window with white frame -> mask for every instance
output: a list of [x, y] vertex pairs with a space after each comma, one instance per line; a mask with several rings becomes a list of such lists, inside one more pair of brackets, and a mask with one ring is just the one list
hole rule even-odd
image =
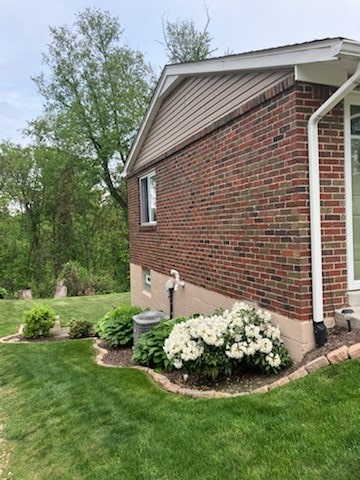
[[140, 178], [140, 194], [141, 216], [141, 224], [156, 224], [156, 176], [154, 171]]

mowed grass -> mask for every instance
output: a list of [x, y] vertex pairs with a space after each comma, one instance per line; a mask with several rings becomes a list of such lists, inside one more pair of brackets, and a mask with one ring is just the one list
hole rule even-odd
[[105, 295], [100, 295], [77, 297], [69, 297], [58, 299], [13, 300], [0, 300], [0, 337], [6, 336], [15, 333], [22, 322], [22, 315], [25, 310], [28, 310], [37, 304], [47, 305], [51, 306], [60, 317], [62, 326], [67, 326], [72, 317], [83, 317], [92, 323], [96, 323], [107, 312], [113, 308], [113, 306], [128, 305], [130, 301], [130, 294], [128, 293], [120, 293]]
[[272, 480], [346, 480], [359, 479], [360, 465], [360, 412], [359, 407], [360, 385], [360, 361], [352, 360], [325, 369], [263, 395], [251, 395], [228, 399], [192, 399], [164, 392], [143, 373], [137, 370], [100, 367], [95, 364], [92, 340], [28, 344], [0, 344], [0, 418], [5, 427], [3, 434], [6, 442], [0, 442], [3, 460], [10, 453], [8, 469], [16, 480], [120, 480], [239, 480], [243, 479]]

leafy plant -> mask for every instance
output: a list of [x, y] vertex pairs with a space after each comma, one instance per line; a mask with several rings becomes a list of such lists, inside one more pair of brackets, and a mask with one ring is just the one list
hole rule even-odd
[[81, 295], [85, 287], [86, 281], [88, 274], [86, 269], [74, 261], [68, 261], [63, 267], [58, 277], [59, 280], [63, 280], [68, 290], [68, 296], [77, 296]]
[[0, 299], [3, 299], [7, 297], [8, 295], [8, 293], [6, 289], [2, 287], [0, 287]]
[[139, 339], [137, 340], [132, 360], [142, 365], [163, 370], [171, 371], [174, 368], [172, 362], [168, 359], [164, 350], [164, 343], [170, 334], [174, 326], [178, 323], [186, 321], [187, 317], [179, 317], [169, 320], [162, 320], [160, 323], [141, 335]]
[[120, 306], [107, 313], [98, 323], [96, 329], [96, 334], [101, 338], [107, 342], [110, 347], [116, 348], [128, 346], [131, 346], [133, 342], [133, 316], [142, 312], [142, 308], [135, 306]]
[[238, 367], [242, 364], [257, 368], [265, 373], [279, 372], [282, 367], [290, 364], [291, 360], [280, 337], [280, 329], [270, 324], [270, 315], [265, 312], [256, 309], [244, 303], [236, 303], [231, 311], [226, 310], [219, 314], [207, 317], [203, 316], [175, 326], [164, 344], [164, 349], [168, 358], [176, 368], [184, 367], [194, 373], [204, 375], [213, 380], [220, 376], [231, 375], [234, 367]]
[[46, 305], [36, 305], [31, 309], [23, 313], [23, 319], [24, 327], [23, 334], [25, 338], [30, 338], [35, 339], [44, 336], [49, 336], [51, 328], [55, 326], [55, 319], [56, 315], [54, 310], [50, 307]]
[[72, 338], [83, 338], [91, 336], [93, 333], [93, 327], [92, 323], [88, 321], [85, 318], [82, 317], [78, 318], [72, 318], [69, 325], [69, 337]]

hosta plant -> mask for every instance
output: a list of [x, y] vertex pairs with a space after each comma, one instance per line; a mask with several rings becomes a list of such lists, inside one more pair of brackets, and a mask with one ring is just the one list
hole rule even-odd
[[131, 346], [133, 342], [133, 316], [142, 312], [142, 308], [135, 306], [120, 306], [107, 313], [98, 323], [96, 327], [96, 333], [101, 339], [105, 340], [110, 347], [115, 348]]
[[185, 367], [188, 371], [214, 379], [220, 376], [230, 376], [234, 369], [242, 365], [256, 367], [264, 373], [278, 373], [282, 367], [289, 365], [291, 361], [280, 337], [280, 329], [271, 324], [269, 313], [254, 308], [244, 303], [235, 303], [231, 311], [225, 310], [219, 314], [211, 316], [203, 316], [175, 325], [164, 345], [164, 349], [169, 361], [178, 369]]
[[172, 371], [173, 367], [172, 362], [168, 359], [164, 349], [164, 343], [167, 338], [176, 324], [181, 322], [186, 321], [186, 317], [179, 317], [169, 320], [162, 320], [160, 323], [141, 335], [136, 342], [132, 359], [136, 362], [142, 365], [162, 370]]

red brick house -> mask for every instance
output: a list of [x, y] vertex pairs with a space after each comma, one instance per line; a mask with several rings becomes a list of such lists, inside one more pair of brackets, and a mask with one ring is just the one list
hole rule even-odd
[[219, 307], [229, 307], [237, 300], [251, 301], [271, 312], [294, 359], [299, 359], [315, 344], [314, 327], [332, 323], [336, 310], [357, 300], [356, 290], [360, 290], [360, 91], [356, 88], [360, 80], [360, 42], [336, 38], [190, 63], [166, 66], [164, 70], [125, 167], [128, 182], [129, 204], [132, 303], [168, 311], [169, 307], [166, 285], [171, 269], [177, 270], [185, 284], [174, 293], [174, 314], [210, 313]]

